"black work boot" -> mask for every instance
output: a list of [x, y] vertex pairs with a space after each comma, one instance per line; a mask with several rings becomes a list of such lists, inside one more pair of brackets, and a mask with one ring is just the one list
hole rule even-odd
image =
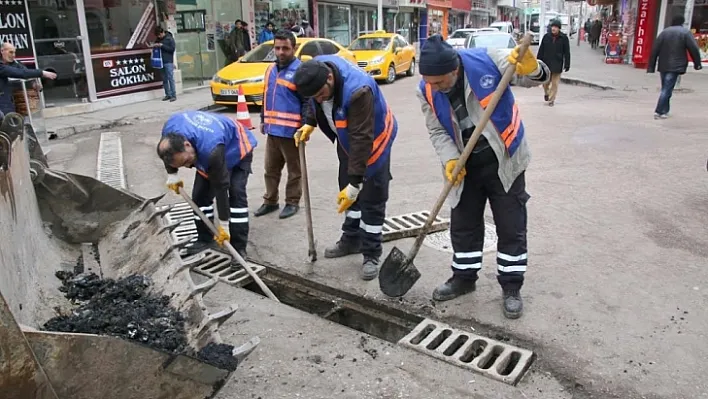
[[285, 219], [290, 217], [294, 215], [298, 212], [299, 208], [299, 206], [298, 205], [286, 204], [279, 215], [280, 220], [281, 219]]
[[361, 278], [366, 281], [372, 280], [376, 278], [378, 274], [379, 259], [371, 257], [364, 257], [364, 260], [361, 271]]
[[279, 205], [277, 204], [266, 204], [264, 203], [254, 212], [254, 216], [259, 217], [275, 211], [279, 209]]
[[522, 315], [523, 311], [523, 304], [522, 299], [520, 295], [520, 290], [516, 289], [503, 289], [503, 312], [505, 317], [509, 319], [517, 319]]
[[433, 293], [433, 299], [437, 301], [445, 301], [450, 300], [462, 295], [475, 291], [476, 287], [476, 281], [462, 278], [454, 275], [444, 283], [436, 288]]
[[361, 252], [361, 245], [360, 241], [347, 240], [342, 238], [332, 247], [326, 248], [324, 254], [324, 258], [336, 258], [341, 257], [352, 254], [356, 254]]

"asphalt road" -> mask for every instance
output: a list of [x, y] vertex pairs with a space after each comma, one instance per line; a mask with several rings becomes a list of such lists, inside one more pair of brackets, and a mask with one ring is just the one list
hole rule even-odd
[[[450, 255], [425, 246], [415, 261], [423, 276], [401, 305], [452, 323], [474, 327], [476, 331], [502, 335], [518, 345], [537, 351], [539, 357], [532, 369], [558, 380], [573, 397], [622, 398], [708, 398], [708, 385], [703, 378], [704, 362], [708, 355], [705, 330], [708, 325], [708, 219], [705, 111], [705, 93], [674, 94], [671, 118], [659, 122], [652, 119], [656, 93], [605, 91], [562, 85], [554, 108], [543, 105], [541, 89], [515, 89], [533, 156], [527, 175], [529, 201], [529, 269], [524, 289], [525, 315], [517, 321], [505, 320], [501, 314], [500, 290], [496, 282], [494, 253], [485, 255], [485, 265], [476, 293], [442, 304], [431, 304], [431, 290], [449, 276]], [[394, 144], [389, 216], [430, 209], [441, 189], [441, 170], [427, 134], [414, 91], [419, 77], [405, 78], [382, 88], [399, 122], [398, 138]], [[306, 274], [307, 251], [303, 212], [283, 222], [275, 214], [252, 220], [249, 254], [294, 273]], [[337, 164], [334, 148], [321, 134], [315, 133], [307, 148], [315, 228], [320, 253], [338, 237], [341, 218], [336, 214]], [[164, 172], [154, 152], [161, 123], [150, 123], [116, 128], [123, 133], [124, 160], [129, 188], [145, 197], [164, 193]], [[327, 261], [321, 256], [308, 278], [381, 301], [388, 301], [378, 290], [378, 283], [358, 280], [359, 256]], [[54, 167], [90, 175], [95, 173], [98, 133], [77, 135], [53, 144], [50, 159]], [[259, 207], [263, 190], [263, 139], [260, 135], [249, 185], [250, 210]], [[405, 251], [413, 241], [409, 239], [394, 242]], [[190, 186], [193, 172], [182, 171], [186, 184]], [[528, 379], [519, 384], [520, 389], [534, 386]], [[525, 391], [513, 397], [532, 397]], [[173, 195], [162, 201], [178, 201]], [[536, 397], [554, 397], [537, 393]]]

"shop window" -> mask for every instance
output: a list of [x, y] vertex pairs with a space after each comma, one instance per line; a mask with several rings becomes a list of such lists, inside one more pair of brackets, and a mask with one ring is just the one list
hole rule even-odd
[[349, 45], [350, 41], [350, 28], [351, 18], [350, 7], [345, 5], [318, 3], [318, 23], [320, 36], [334, 41], [345, 47]]

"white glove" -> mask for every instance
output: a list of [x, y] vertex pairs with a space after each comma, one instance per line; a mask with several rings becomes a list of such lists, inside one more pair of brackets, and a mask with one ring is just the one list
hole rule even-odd
[[179, 188], [184, 186], [183, 182], [179, 177], [177, 173], [173, 173], [175, 174], [168, 174], [168, 178], [166, 184], [169, 189], [174, 191], [175, 193], [179, 194]]
[[229, 228], [230, 224], [228, 219], [223, 221], [221, 220], [218, 221], [218, 224], [224, 231], [229, 232]]

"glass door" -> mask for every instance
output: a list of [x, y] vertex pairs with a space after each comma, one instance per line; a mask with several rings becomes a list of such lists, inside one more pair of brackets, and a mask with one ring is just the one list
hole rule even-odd
[[30, 16], [33, 33], [37, 63], [37, 68], [57, 73], [57, 79], [53, 81], [44, 79], [42, 83], [45, 102], [46, 107], [61, 106], [79, 102], [87, 102], [89, 97], [86, 71], [78, 14], [75, 2], [48, 2], [36, 0], [28, 0], [28, 6], [32, 11]]

